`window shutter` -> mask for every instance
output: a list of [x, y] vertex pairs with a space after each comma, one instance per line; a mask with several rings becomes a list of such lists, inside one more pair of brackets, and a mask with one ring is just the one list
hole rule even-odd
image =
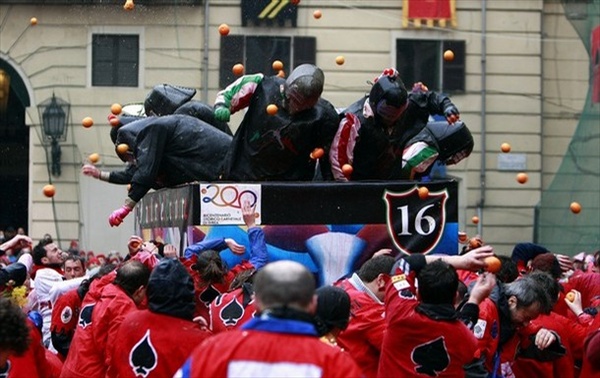
[[443, 41], [443, 52], [449, 49], [454, 52], [454, 59], [450, 61], [443, 61], [443, 90], [450, 93], [463, 92], [465, 91], [465, 59], [466, 49], [464, 41]]
[[293, 37], [293, 68], [294, 68], [302, 64], [316, 64], [316, 37]]
[[244, 63], [244, 36], [235, 35], [221, 36], [220, 61], [220, 65], [219, 84], [220, 88], [224, 88], [235, 80], [236, 78], [232, 72], [232, 67], [238, 63]]

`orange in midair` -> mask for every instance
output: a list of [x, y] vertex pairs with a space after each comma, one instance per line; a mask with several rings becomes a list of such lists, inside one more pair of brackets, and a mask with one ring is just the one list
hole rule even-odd
[[310, 158], [314, 160], [319, 159], [324, 156], [325, 151], [321, 148], [315, 148], [310, 154]]
[[279, 60], [275, 60], [274, 62], [273, 60], [272, 66], [273, 70], [278, 71], [282, 70], [284, 66], [282, 62]]
[[351, 175], [353, 171], [353, 169], [352, 165], [348, 164], [344, 164], [342, 167], [342, 172], [346, 178], [349, 178]]
[[517, 182], [518, 182], [521, 184], [523, 184], [527, 182], [528, 180], [528, 176], [526, 173], [522, 172], [520, 173], [518, 173], [516, 177]]
[[244, 72], [244, 68], [243, 64], [239, 63], [233, 66], [232, 71], [235, 76], [241, 76]]
[[452, 61], [454, 58], [454, 52], [451, 50], [446, 50], [443, 55], [444, 60], [447, 61]]
[[88, 159], [92, 164], [96, 164], [100, 159], [100, 155], [97, 153], [93, 153], [88, 156]]
[[219, 30], [220, 35], [225, 36], [226, 36], [230, 33], [230, 29], [228, 25], [224, 23], [218, 27], [218, 32]]
[[36, 17], [32, 17], [30, 20], [30, 24], [33, 26], [37, 25], [38, 23], [38, 19]]
[[134, 9], [135, 5], [133, 1], [134, 0], [126, 0], [126, 2], [123, 7], [125, 10], [130, 11]]
[[577, 214], [581, 212], [581, 205], [577, 202], [572, 202], [570, 205], [570, 210], [575, 214]]
[[313, 17], [316, 19], [320, 19], [322, 17], [322, 13], [321, 10], [315, 10], [313, 13]]
[[507, 153], [511, 151], [511, 146], [510, 144], [505, 142], [501, 144], [501, 151], [505, 153]]
[[428, 198], [429, 194], [429, 189], [426, 187], [419, 187], [418, 190], [418, 195], [420, 199], [424, 200]]
[[338, 55], [335, 59], [337, 65], [343, 65], [345, 62], [345, 57], [341, 55], [339, 57]]
[[119, 115], [122, 111], [122, 106], [120, 104], [116, 103], [115, 103], [111, 105], [111, 113], [115, 115]]
[[123, 143], [121, 144], [119, 144], [116, 149], [118, 153], [123, 154], [127, 152], [129, 150], [129, 146], [127, 144]]
[[50, 198], [54, 196], [55, 194], [55, 189], [54, 185], [50, 184], [48, 184], [44, 186], [42, 191], [45, 196]]
[[91, 127], [94, 123], [93, 119], [90, 117], [84, 117], [82, 121], [82, 126], [86, 128], [87, 128]]
[[266, 109], [266, 112], [270, 115], [275, 115], [277, 113], [278, 109], [278, 107], [277, 106], [273, 104], [269, 104]]
[[479, 217], [475, 216], [473, 216], [471, 220], [473, 224], [478, 224], [479, 222]]

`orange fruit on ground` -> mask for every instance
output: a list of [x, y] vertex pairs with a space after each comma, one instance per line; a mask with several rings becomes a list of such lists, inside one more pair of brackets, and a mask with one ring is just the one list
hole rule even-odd
[[498, 273], [501, 268], [501, 262], [497, 257], [493, 256], [489, 256], [484, 259], [484, 264], [485, 262], [486, 266], [485, 270], [491, 273]]
[[33, 26], [37, 25], [38, 23], [38, 21], [36, 17], [32, 17], [30, 20], [30, 24]]
[[451, 50], [446, 50], [443, 55], [444, 60], [447, 61], [452, 61], [454, 58], [454, 52]]
[[575, 214], [576, 214], [580, 213], [581, 209], [581, 205], [577, 202], [572, 202], [570, 205], [570, 210]]
[[475, 216], [473, 216], [471, 220], [473, 224], [478, 224], [479, 222], [479, 217]]
[[325, 151], [321, 148], [315, 148], [312, 152], [311, 151], [310, 158], [314, 160], [319, 159], [324, 156]]
[[244, 72], [244, 66], [240, 63], [233, 65], [232, 71], [234, 75], [239, 76], [243, 74]]
[[347, 179], [350, 175], [351, 175], [353, 171], [353, 167], [349, 164], [344, 164], [342, 167], [342, 172]]
[[93, 164], [97, 163], [100, 159], [100, 155], [97, 153], [93, 153], [88, 156], [88, 160]]
[[133, 1], [134, 0], [127, 0], [123, 7], [125, 10], [129, 11], [133, 10], [135, 5]]
[[273, 60], [272, 66], [273, 70], [278, 71], [282, 70], [284, 66], [282, 62], [279, 60], [275, 60], [274, 62]]
[[420, 199], [424, 200], [428, 198], [429, 194], [429, 189], [426, 187], [419, 187], [418, 190], [418, 195]]
[[321, 10], [315, 10], [313, 13], [313, 17], [316, 19], [320, 19], [322, 17], [322, 13]]
[[124, 143], [117, 145], [116, 149], [118, 153], [122, 154], [126, 153], [129, 149], [129, 146], [126, 144]]
[[226, 36], [230, 33], [230, 29], [228, 25], [224, 23], [218, 27], [218, 32], [219, 30], [220, 35], [225, 36]]
[[91, 127], [94, 123], [93, 119], [90, 117], [85, 117], [84, 119], [83, 117], [82, 123], [83, 127], [87, 128]]
[[47, 197], [53, 197], [55, 194], [55, 189], [54, 185], [50, 184], [48, 184], [43, 187], [43, 194]]
[[507, 153], [511, 151], [511, 146], [510, 144], [505, 142], [501, 144], [501, 151], [505, 153]]
[[343, 65], [345, 63], [345, 59], [344, 56], [340, 56], [342, 55], [338, 56], [335, 59], [337, 65]]
[[111, 113], [115, 115], [119, 115], [122, 111], [122, 106], [120, 104], [116, 103], [115, 103], [111, 105]]
[[277, 113], [278, 109], [278, 107], [277, 106], [273, 104], [269, 104], [266, 109], [266, 112], [270, 115], [275, 115]]
[[567, 293], [565, 297], [568, 301], [572, 302], [574, 301], [576, 296], [574, 292], [571, 291]]
[[528, 175], [526, 173], [522, 172], [520, 173], [518, 173], [516, 177], [517, 182], [521, 183], [522, 184], [526, 183], [528, 180]]

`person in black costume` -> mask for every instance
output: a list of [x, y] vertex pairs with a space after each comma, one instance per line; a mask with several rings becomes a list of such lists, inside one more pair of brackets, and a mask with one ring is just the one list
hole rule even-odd
[[[420, 83], [416, 84], [409, 94], [395, 69], [386, 69], [375, 81], [368, 95], [349, 106], [344, 112], [331, 148], [329, 156], [334, 177], [339, 181], [405, 179], [414, 178], [402, 170], [403, 152], [408, 143], [426, 127], [430, 115], [445, 115], [449, 125], [454, 125], [460, 118], [459, 111], [449, 98], [435, 92], [430, 91]], [[344, 165], [349, 165], [352, 169], [344, 169]]]
[[116, 147], [125, 143], [129, 149], [125, 152], [116, 152], [127, 165], [123, 170], [110, 172], [102, 171], [90, 164], [84, 165], [81, 173], [108, 182], [118, 184], [131, 184], [125, 203], [121, 208], [114, 211], [109, 218], [110, 226], [118, 226], [131, 211], [139, 200], [151, 189], [158, 189], [195, 181], [214, 181], [218, 179], [223, 160], [231, 142], [231, 136], [209, 124], [189, 115], [173, 114], [158, 117], [154, 116], [135, 120], [123, 126], [110, 130]]
[[[224, 164], [222, 179], [229, 181], [311, 181], [315, 176], [317, 160], [310, 157], [315, 148], [321, 148], [326, 154], [337, 128], [339, 117], [333, 106], [327, 101], [321, 98], [324, 82], [324, 73], [317, 67], [310, 64], [304, 64], [295, 68], [286, 80], [277, 76], [266, 76], [260, 73], [243, 76], [217, 94], [214, 106], [216, 120], [225, 122], [229, 120], [231, 114], [247, 107], [247, 112], [234, 136]], [[325, 180], [332, 178], [327, 158], [319, 160], [320, 173]], [[271, 115], [266, 112], [269, 105], [276, 105], [277, 112]]]

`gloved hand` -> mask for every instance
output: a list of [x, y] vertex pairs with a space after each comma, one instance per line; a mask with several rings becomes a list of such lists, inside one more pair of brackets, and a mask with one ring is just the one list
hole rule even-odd
[[217, 106], [214, 111], [214, 115], [216, 120], [224, 122], [228, 122], [230, 119], [230, 115], [231, 115], [230, 111], [227, 107], [221, 106]]
[[122, 223], [125, 217], [130, 213], [132, 209], [124, 205], [121, 208], [114, 211], [112, 213], [109, 217], [109, 223], [111, 227], [118, 226]]
[[444, 114], [449, 124], [453, 124], [460, 119], [460, 115], [459, 111], [456, 107], [456, 106], [452, 104], [444, 109]]
[[82, 173], [87, 176], [90, 176], [95, 178], [98, 179], [100, 175], [100, 170], [93, 165], [89, 164], [85, 164], [82, 168]]

